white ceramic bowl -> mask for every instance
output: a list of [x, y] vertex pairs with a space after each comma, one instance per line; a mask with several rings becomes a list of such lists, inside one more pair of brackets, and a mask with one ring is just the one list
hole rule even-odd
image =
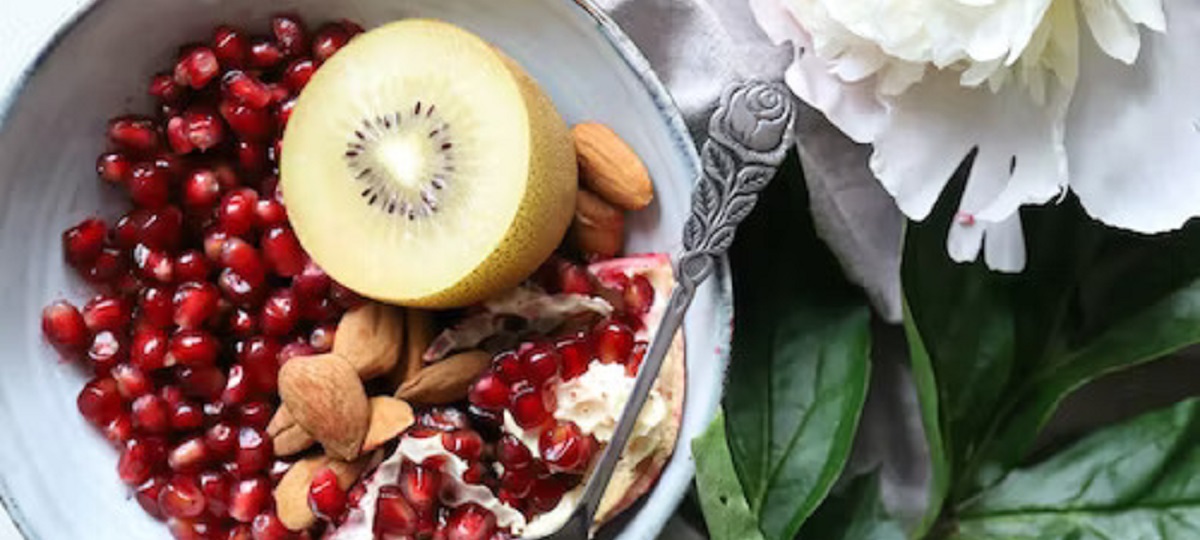
[[[92, 164], [104, 145], [102, 136], [106, 120], [120, 111], [151, 111], [144, 89], [151, 73], [170, 65], [178, 43], [206, 39], [219, 21], [262, 30], [271, 12], [292, 8], [314, 22], [346, 16], [369, 26], [412, 16], [441, 18], [474, 30], [519, 60], [546, 89], [568, 121], [598, 120], [607, 123], [626, 138], [645, 161], [656, 183], [657, 203], [632, 219], [630, 251], [676, 251], [698, 167], [696, 152], [673, 103], [643, 57], [607, 16], [585, 0], [294, 0], [275, 2], [256, 0], [104, 0], [88, 6], [57, 36], [7, 97], [0, 97], [0, 204], [0, 318], [0, 498], [23, 534], [32, 539], [167, 539], [166, 528], [145, 515], [116, 476], [116, 451], [76, 413], [75, 398], [86, 377], [81, 368], [61, 363], [40, 337], [40, 309], [59, 296], [84, 301], [89, 291], [61, 262], [60, 231], [92, 213], [113, 217], [125, 207], [124, 197], [97, 181]], [[651, 495], [611, 529], [624, 539], [654, 538], [687, 490], [694, 472], [687, 443], [701, 431], [716, 411], [727, 358], [733, 310], [728, 275], [725, 266], [701, 288], [685, 324], [688, 359], [687, 400], [679, 447]]]

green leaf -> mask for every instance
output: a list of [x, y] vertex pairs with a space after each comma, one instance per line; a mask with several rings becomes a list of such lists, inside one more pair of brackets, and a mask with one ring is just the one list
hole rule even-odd
[[799, 540], [904, 540], [906, 537], [902, 526], [888, 515], [880, 498], [879, 480], [877, 474], [868, 474], [854, 479], [844, 492], [832, 494], [819, 508], [801, 530]]
[[763, 536], [759, 530], [757, 517], [751, 512], [735, 470], [727, 444], [724, 414], [720, 413], [703, 434], [692, 441], [692, 450], [696, 463], [696, 480], [701, 507], [703, 511], [709, 534], [713, 540], [762, 540]]
[[813, 231], [804, 190], [789, 180], [799, 176], [794, 159], [762, 196], [759, 207], [743, 225], [733, 249], [736, 319], [731, 364], [724, 403], [731, 456], [747, 500], [767, 540], [791, 540], [809, 515], [827, 495], [848, 459], [869, 382], [870, 317], [860, 290], [846, 283], [835, 260]]
[[1104, 539], [1170, 540], [1200, 537], [1200, 448], [1200, 401], [1188, 400], [1096, 433], [1039, 464], [1011, 472], [997, 485], [985, 491], [961, 510], [954, 538], [977, 540], [1067, 538], [1075, 540]]

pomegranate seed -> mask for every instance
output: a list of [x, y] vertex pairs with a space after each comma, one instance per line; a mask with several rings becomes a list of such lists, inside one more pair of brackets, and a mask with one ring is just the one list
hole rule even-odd
[[239, 408], [237, 412], [239, 422], [244, 426], [254, 427], [260, 429], [266, 428], [274, 412], [273, 408], [268, 403], [259, 401], [242, 404]]
[[200, 406], [185, 399], [170, 405], [170, 417], [169, 422], [173, 430], [180, 432], [185, 432], [201, 428], [205, 422], [205, 415]]
[[239, 31], [224, 24], [215, 28], [212, 43], [212, 49], [220, 65], [230, 69], [236, 69], [241, 67], [246, 63], [249, 52], [249, 44], [247, 38]]
[[346, 493], [339, 484], [339, 479], [334, 470], [328, 467], [324, 467], [315, 474], [309, 487], [308, 496], [309, 507], [318, 518], [328, 521], [333, 521], [346, 510]]
[[563, 339], [557, 342], [555, 346], [561, 358], [561, 375], [564, 380], [571, 380], [581, 375], [587, 371], [592, 358], [591, 346], [587, 339], [586, 335], [578, 335]]
[[87, 353], [88, 359], [92, 365], [94, 373], [101, 375], [108, 372], [119, 363], [125, 360], [127, 353], [127, 346], [121, 342], [113, 332], [105, 330], [95, 334]]
[[201, 46], [193, 48], [183, 54], [175, 66], [174, 77], [177, 83], [183, 86], [189, 86], [194, 89], [201, 89], [216, 77], [220, 70], [220, 64], [213, 50], [206, 47]]
[[295, 537], [295, 535], [283, 525], [274, 511], [269, 511], [260, 514], [254, 518], [251, 526], [254, 540], [287, 540]]
[[251, 527], [245, 523], [234, 527], [229, 530], [228, 535], [220, 540], [253, 540], [253, 533]]
[[232, 191], [242, 187], [243, 184], [240, 177], [234, 167], [230, 164], [222, 161], [212, 163], [211, 167], [216, 177], [222, 192]]
[[323, 63], [337, 51], [348, 43], [350, 38], [350, 34], [343, 25], [335, 23], [326, 23], [319, 28], [313, 41], [312, 48], [312, 55], [318, 63]]
[[149, 480], [152, 475], [165, 469], [166, 461], [166, 448], [162, 439], [155, 437], [136, 437], [129, 440], [125, 445], [118, 462], [118, 474], [122, 481], [130, 486], [136, 486]]
[[172, 151], [179, 154], [186, 154], [195, 150], [195, 146], [192, 142], [189, 136], [188, 122], [180, 115], [175, 115], [170, 117], [166, 124], [166, 134], [168, 143]]
[[177, 386], [170, 384], [168, 384], [161, 387], [158, 396], [170, 407], [185, 401], [185, 396], [182, 390]]
[[272, 482], [272, 485], [277, 485], [284, 475], [291, 469], [292, 463], [279, 459], [275, 459], [268, 470], [267, 478]]
[[229, 513], [230, 517], [242, 523], [251, 523], [259, 513], [263, 511], [266, 506], [271, 493], [271, 483], [263, 476], [254, 476], [240, 481], [234, 486], [230, 496]]
[[428, 512], [433, 510], [437, 504], [442, 484], [442, 474], [439, 470], [421, 465], [405, 462], [402, 466], [398, 482], [401, 491], [405, 499], [414, 507], [422, 512]]
[[221, 401], [226, 404], [232, 405], [244, 402], [252, 391], [251, 384], [245, 374], [245, 368], [239, 364], [231, 367], [227, 379], [226, 386], [221, 395]]
[[533, 462], [533, 457], [529, 448], [517, 438], [506, 433], [499, 441], [496, 448], [497, 459], [506, 469], [519, 470], [528, 468]]
[[629, 359], [626, 364], [626, 374], [631, 377], [636, 377], [648, 349], [648, 343], [640, 341], [635, 343]]
[[130, 352], [130, 359], [131, 363], [146, 372], [153, 371], [165, 367], [165, 358], [168, 348], [168, 339], [166, 333], [161, 328], [143, 327], [136, 331], [133, 336]]
[[252, 283], [230, 269], [224, 269], [218, 278], [218, 283], [225, 297], [236, 305], [244, 307], [253, 307], [262, 303], [265, 290], [262, 282]]
[[168, 480], [165, 476], [154, 476], [137, 486], [136, 491], [136, 498], [138, 502], [147, 513], [153, 517], [160, 519], [164, 518], [158, 504], [158, 497]]
[[315, 63], [310, 59], [302, 58], [293, 61], [287, 67], [284, 72], [283, 77], [284, 84], [294, 93], [299, 93], [308, 83], [315, 72]]
[[257, 142], [240, 140], [235, 143], [235, 151], [239, 165], [242, 171], [252, 176], [259, 176], [267, 169], [268, 161], [266, 147]]
[[608, 321], [597, 326], [593, 333], [593, 339], [595, 344], [597, 356], [601, 362], [610, 364], [615, 363], [624, 363], [630, 356], [634, 343], [633, 331], [625, 324], [615, 321]]
[[483, 441], [479, 434], [471, 430], [458, 430], [458, 431], [443, 433], [441, 437], [441, 441], [444, 448], [448, 451], [467, 461], [477, 461], [482, 458], [483, 446]]
[[159, 396], [152, 394], [145, 394], [135, 399], [131, 405], [131, 416], [135, 428], [145, 433], [154, 434], [164, 434], [170, 430], [169, 408], [166, 402]]
[[182, 117], [185, 124], [187, 141], [202, 153], [220, 144], [224, 137], [224, 125], [214, 112], [209, 109], [189, 109]]
[[226, 383], [225, 373], [220, 368], [213, 366], [192, 366], [182, 365], [175, 368], [175, 378], [184, 394], [199, 399], [209, 401], [219, 399]]
[[149, 208], [158, 208], [166, 205], [169, 201], [170, 191], [169, 179], [167, 174], [150, 163], [143, 162], [134, 165], [126, 184], [131, 200], [139, 206]]
[[202, 439], [198, 437], [192, 437], [181, 442], [172, 448], [168, 456], [168, 465], [173, 471], [193, 473], [199, 472], [208, 462], [211, 458], [210, 454]]
[[226, 99], [221, 101], [219, 105], [220, 114], [226, 121], [231, 129], [241, 138], [254, 141], [261, 141], [271, 136], [273, 124], [270, 112], [265, 109], [255, 109], [239, 102]]
[[332, 348], [336, 334], [337, 323], [329, 322], [317, 325], [310, 334], [309, 343], [316, 352], [321, 353], [329, 352]]
[[153, 76], [148, 88], [148, 93], [162, 103], [176, 104], [183, 100], [185, 89], [176, 82], [171, 74], [161, 73]]
[[493, 362], [493, 370], [500, 378], [504, 382], [510, 384], [514, 384], [525, 379], [524, 371], [518, 355], [514, 352], [509, 351], [501, 353], [494, 357]]
[[205, 442], [210, 451], [218, 458], [223, 459], [232, 457], [237, 448], [237, 430], [230, 424], [226, 422], [219, 422], [209, 427], [205, 432]]
[[159, 135], [153, 120], [140, 116], [126, 116], [113, 119], [109, 122], [107, 132], [109, 140], [115, 145], [121, 149], [140, 154], [149, 154], [155, 152], [159, 147], [160, 142]]
[[225, 195], [217, 209], [217, 218], [222, 230], [234, 237], [244, 236], [252, 230], [255, 222], [255, 211], [259, 196], [250, 188], [240, 188]]
[[529, 507], [534, 511], [539, 513], [551, 511], [559, 502], [569, 488], [563, 480], [556, 476], [550, 475], [542, 476], [535, 480], [527, 499]]
[[314, 301], [301, 302], [302, 312], [302, 318], [307, 321], [316, 322], [330, 321], [341, 316], [344, 310], [327, 298], [321, 298]]
[[591, 437], [582, 433], [578, 426], [571, 422], [559, 423], [548, 429], [542, 431], [539, 437], [539, 451], [544, 462], [555, 472], [582, 473], [590, 462], [595, 450], [595, 443]]
[[99, 255], [103, 248], [107, 232], [107, 225], [103, 220], [96, 218], [88, 218], [63, 232], [62, 239], [64, 258], [71, 264], [77, 267], [81, 267], [92, 263]]
[[450, 432], [470, 428], [469, 422], [465, 414], [457, 409], [447, 408], [441, 408], [425, 411], [418, 419], [418, 424], [443, 432]]
[[224, 92], [228, 95], [242, 103], [256, 109], [264, 108], [272, 101], [272, 95], [267, 86], [251, 75], [239, 70], [233, 70], [226, 73], [222, 82]]
[[173, 323], [185, 329], [194, 329], [202, 327], [217, 315], [220, 298], [220, 291], [211, 283], [200, 281], [193, 281], [181, 285], [176, 291], [173, 298]]
[[330, 299], [336, 304], [344, 309], [349, 310], [365, 302], [365, 299], [350, 289], [339, 283], [331, 280], [329, 295]]
[[508, 491], [512, 495], [519, 498], [527, 496], [535, 479], [534, 472], [529, 470], [510, 469], [505, 468], [500, 480], [500, 484], [504, 490]]
[[292, 282], [292, 287], [299, 299], [303, 302], [308, 302], [317, 299], [325, 298], [328, 293], [331, 281], [328, 275], [315, 263], [308, 259], [299, 275], [295, 276]]
[[278, 358], [281, 348], [280, 344], [272, 338], [261, 336], [255, 336], [236, 345], [237, 359], [245, 371], [245, 375], [254, 389], [263, 392], [271, 393], [276, 390], [279, 365]]
[[196, 480], [205, 498], [208, 511], [214, 516], [221, 517], [228, 515], [231, 492], [233, 488], [233, 480], [227, 473], [217, 470], [209, 470], [199, 474]]
[[90, 300], [84, 307], [82, 311], [82, 317], [88, 329], [93, 332], [108, 331], [119, 332], [124, 330], [129, 324], [131, 315], [130, 310], [126, 302], [119, 298], [107, 295], [99, 295]]
[[558, 268], [559, 288], [562, 293], [569, 294], [574, 294], [591, 295], [594, 291], [588, 273], [580, 266], [564, 261], [560, 261]]
[[288, 57], [293, 57], [306, 54], [309, 48], [307, 30], [303, 21], [298, 15], [290, 14], [279, 14], [272, 17], [271, 22], [272, 32], [284, 55]]
[[547, 407], [545, 394], [540, 388], [523, 381], [516, 384], [513, 388], [510, 409], [511, 414], [518, 425], [525, 429], [532, 429], [544, 424], [552, 419], [550, 412], [552, 408]]
[[95, 426], [102, 427], [123, 412], [123, 404], [117, 383], [111, 378], [103, 377], [91, 380], [83, 388], [77, 398], [77, 407], [83, 417]]
[[220, 200], [220, 186], [215, 175], [212, 170], [201, 168], [192, 171], [184, 181], [183, 190], [183, 202], [186, 207], [200, 210], [210, 208]]
[[[263, 255], [270, 269], [279, 276], [290, 277], [300, 274], [305, 268], [308, 258], [292, 230], [285, 226], [271, 228], [266, 231], [261, 240]], [[272, 201], [259, 201], [264, 202], [279, 204]]]
[[364, 32], [364, 28], [357, 23], [348, 19], [341, 19], [336, 22], [344, 28], [351, 38]]
[[270, 440], [262, 430], [252, 427], [241, 427], [238, 433], [238, 443], [235, 458], [235, 474], [240, 477], [246, 477], [265, 470], [273, 456], [272, 446]]
[[463, 481], [469, 484], [479, 485], [483, 485], [487, 478], [488, 468], [481, 462], [473, 462], [469, 464], [467, 469], [463, 471], [462, 476]]
[[399, 486], [393, 485], [384, 485], [379, 490], [373, 527], [376, 536], [397, 535], [413, 535], [417, 530], [418, 515], [411, 505], [404, 498]]
[[274, 43], [263, 38], [257, 38], [250, 44], [249, 55], [249, 63], [251, 67], [262, 69], [272, 68], [281, 62], [283, 58], [283, 53]]
[[496, 532], [496, 518], [492, 513], [475, 503], [466, 503], [451, 510], [445, 526], [442, 530], [447, 540], [487, 540]]
[[165, 360], [165, 365], [170, 366], [174, 365], [193, 366], [211, 366], [215, 364], [220, 351], [220, 341], [212, 335], [201, 330], [191, 329], [181, 329], [171, 338]]
[[166, 252], [155, 250], [143, 244], [139, 244], [134, 249], [132, 254], [135, 268], [143, 279], [156, 281], [160, 283], [169, 284], [174, 280], [174, 261]]
[[247, 311], [238, 307], [230, 313], [228, 324], [229, 330], [235, 337], [243, 338], [252, 336], [258, 331], [256, 319]]
[[122, 153], [118, 152], [107, 152], [100, 155], [97, 159], [96, 167], [98, 176], [106, 182], [113, 184], [121, 184], [125, 182], [131, 172], [132, 164], [128, 157]]
[[[197, 250], [188, 250], [178, 255], [174, 262], [175, 277], [182, 282], [203, 282], [207, 281], [211, 273], [211, 266], [209, 262], [201, 252]], [[213, 286], [212, 291], [219, 296], [219, 291]]]
[[204, 511], [206, 502], [204, 495], [194, 477], [176, 473], [163, 488], [159, 496], [159, 506], [164, 515], [171, 517], [190, 518], [198, 516]]
[[503, 409], [509, 402], [509, 386], [496, 373], [487, 373], [477, 380], [472, 386], [467, 397], [471, 404], [487, 410], [496, 411]]
[[133, 249], [139, 242], [155, 249], [174, 250], [182, 239], [183, 214], [176, 208], [169, 206], [152, 210], [136, 209], [118, 220], [113, 230], [114, 244], [123, 249]]
[[92, 337], [83, 316], [75, 306], [64, 300], [59, 300], [47, 306], [42, 313], [42, 330], [47, 340], [60, 351], [66, 353], [78, 353], [84, 351], [89, 345]]
[[631, 314], [637, 316], [643, 315], [649, 311], [654, 301], [654, 290], [648, 279], [642, 275], [636, 275], [629, 281], [624, 290], [623, 294], [626, 310]]
[[296, 298], [291, 289], [278, 289], [269, 296], [263, 305], [259, 320], [264, 334], [271, 336], [285, 336], [292, 331], [299, 320], [299, 311]]
[[127, 271], [127, 255], [122, 251], [114, 247], [105, 247], [92, 264], [83, 271], [83, 277], [92, 283], [97, 285], [114, 284]]
[[130, 416], [126, 414], [122, 413], [112, 419], [102, 428], [102, 432], [108, 441], [116, 445], [120, 446], [132, 438], [134, 430]]
[[150, 379], [144, 372], [135, 366], [126, 363], [122, 363], [113, 367], [111, 371], [111, 376], [115, 380], [120, 395], [127, 401], [131, 401], [154, 390], [153, 382]]
[[520, 353], [521, 368], [526, 379], [536, 385], [540, 385], [548, 381], [558, 373], [561, 357], [555, 348], [544, 345], [539, 345]]
[[275, 112], [275, 116], [278, 129], [283, 132], [290, 120], [290, 118], [295, 106], [296, 98], [282, 100]]
[[186, 518], [174, 517], [168, 517], [166, 523], [169, 531], [175, 540], [209, 540], [220, 537], [221, 531], [220, 527], [216, 524], [210, 521], [209, 517]]
[[142, 290], [139, 297], [139, 319], [155, 328], [164, 328], [174, 323], [173, 294], [169, 288], [158, 286], [150, 286]]
[[280, 350], [277, 359], [280, 366], [284, 365], [287, 361], [297, 357], [309, 356], [317, 354], [317, 350], [309, 344], [305, 342], [294, 342], [284, 345]]
[[229, 238], [229, 234], [222, 230], [218, 229], [212, 229], [205, 232], [203, 243], [203, 250], [206, 257], [212, 262], [219, 263], [221, 251], [225, 241]]

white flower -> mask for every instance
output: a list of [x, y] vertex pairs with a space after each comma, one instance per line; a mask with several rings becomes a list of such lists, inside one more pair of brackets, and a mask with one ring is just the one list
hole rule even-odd
[[[1200, 213], [1200, 154], [1196, 131], [1181, 130], [1180, 119], [1200, 122], [1200, 65], [1193, 53], [1200, 49], [1200, 1], [1177, 0], [1164, 11], [1163, 0], [749, 0], [760, 25], [776, 42], [791, 41], [798, 54], [785, 79], [794, 91], [855, 141], [872, 144], [871, 170], [909, 218], [924, 220], [964, 156], [978, 149], [947, 245], [951, 257], [960, 261], [975, 260], [981, 250], [991, 268], [1016, 272], [1024, 266], [1024, 240], [1017, 211], [1020, 206], [1048, 202], [1073, 189], [1091, 215], [1112, 225], [1150, 234], [1173, 229]], [[1170, 106], [1198, 114], [1165, 119]], [[1172, 31], [1165, 36], [1167, 13], [1171, 13]], [[1146, 48], [1138, 26], [1148, 27]], [[1167, 133], [1181, 140], [1165, 142]]]

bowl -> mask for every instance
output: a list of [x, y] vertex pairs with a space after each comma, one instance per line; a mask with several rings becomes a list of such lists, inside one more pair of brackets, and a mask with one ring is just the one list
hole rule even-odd
[[[264, 1], [256, 0], [105, 0], [86, 5], [0, 100], [0, 302], [4, 307], [0, 332], [0, 400], [0, 500], [28, 539], [88, 538], [94, 540], [168, 538], [167, 529], [140, 510], [116, 475], [117, 452], [77, 414], [75, 398], [87, 377], [79, 366], [62, 362], [40, 335], [40, 310], [57, 297], [85, 301], [90, 290], [63, 264], [60, 232], [91, 214], [112, 218], [125, 207], [124, 197], [95, 178], [94, 159], [103, 150], [105, 121], [118, 112], [152, 111], [145, 87], [152, 73], [173, 63], [177, 43], [206, 40], [215, 24], [231, 21], [243, 27], [262, 29], [273, 11], [295, 10], [313, 22], [346, 17], [370, 26], [406, 17], [432, 17], [459, 24], [484, 36], [525, 66], [547, 91], [569, 123], [595, 119], [614, 127], [643, 158], [656, 183], [656, 204], [631, 218], [629, 252], [677, 251], [699, 164], [695, 148], [673, 103], [642, 55], [603, 12], [586, 0], [345, 0], [334, 2], [315, 0]], [[718, 273], [701, 287], [685, 323], [688, 365], [686, 406], [677, 450], [652, 492], [603, 533], [621, 538], [652, 538], [658, 533], [691, 484], [693, 469], [688, 442], [702, 431], [717, 410], [728, 355], [732, 316], [729, 274], [724, 263]]]

